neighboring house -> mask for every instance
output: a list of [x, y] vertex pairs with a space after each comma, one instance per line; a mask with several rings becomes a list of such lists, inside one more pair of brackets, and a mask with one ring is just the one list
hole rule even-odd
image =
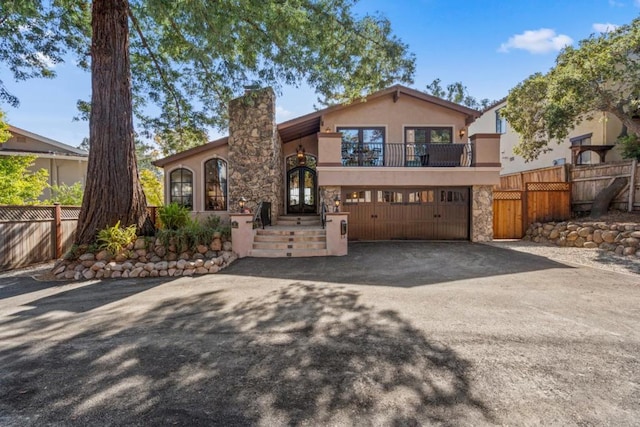
[[[72, 185], [79, 181], [84, 185], [86, 176], [88, 157], [88, 152], [34, 133], [9, 125], [9, 130], [12, 135], [10, 139], [0, 145], [0, 156], [21, 156], [32, 155], [37, 157], [34, 164], [30, 169], [34, 171], [44, 169], [48, 171], [49, 185]], [[50, 190], [46, 189], [39, 200], [45, 200], [50, 198]]]
[[406, 87], [397, 85], [368, 96], [364, 101], [330, 107], [275, 125], [275, 98], [272, 89], [249, 91], [245, 96], [232, 101], [229, 108], [229, 136], [155, 161], [165, 172], [165, 202], [179, 202], [198, 215], [217, 214], [224, 217], [239, 210], [238, 200], [243, 196], [254, 210], [258, 202], [269, 202], [273, 219], [283, 215], [319, 215], [322, 205], [333, 211], [337, 200], [341, 211], [349, 212], [349, 239], [377, 240], [414, 239], [487, 241], [492, 239], [492, 186], [499, 182], [499, 143], [497, 135], [490, 134], [467, 137], [468, 127], [480, 113], [476, 111]]
[[482, 115], [470, 126], [470, 133], [481, 133], [494, 132], [500, 134], [500, 161], [502, 165], [501, 175], [566, 164], [583, 165], [623, 160], [619, 150], [614, 144], [622, 129], [622, 124], [616, 117], [604, 112], [596, 112], [591, 120], [585, 120], [569, 133], [568, 137], [559, 144], [553, 141], [547, 146], [552, 150], [542, 154], [535, 160], [528, 162], [513, 152], [514, 147], [519, 143], [519, 135], [514, 131], [506, 120], [500, 116], [500, 110], [506, 106], [506, 97], [482, 111]]

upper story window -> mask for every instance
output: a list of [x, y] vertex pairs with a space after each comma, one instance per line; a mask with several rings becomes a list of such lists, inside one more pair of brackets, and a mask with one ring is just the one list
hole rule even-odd
[[227, 162], [221, 159], [215, 158], [207, 161], [204, 166], [205, 172], [205, 210], [223, 211], [227, 210]]
[[405, 130], [405, 143], [453, 143], [453, 127], [407, 127]]
[[[590, 134], [586, 134], [571, 138], [570, 139], [571, 146], [580, 146], [591, 145], [592, 143], [591, 139], [593, 134], [589, 133]], [[579, 165], [591, 164], [595, 162], [594, 153], [589, 151], [586, 151], [579, 153], [576, 160], [576, 164]]]
[[499, 134], [502, 134], [506, 133], [506, 120], [501, 114], [500, 109], [499, 109], [495, 111], [496, 128], [495, 132]]
[[184, 168], [174, 169], [170, 174], [170, 189], [169, 198], [170, 203], [176, 203], [185, 207], [191, 210], [193, 209], [193, 176], [192, 172]]
[[338, 127], [337, 131], [342, 133], [342, 153], [343, 165], [348, 166], [383, 166], [384, 160], [385, 128], [381, 127]]

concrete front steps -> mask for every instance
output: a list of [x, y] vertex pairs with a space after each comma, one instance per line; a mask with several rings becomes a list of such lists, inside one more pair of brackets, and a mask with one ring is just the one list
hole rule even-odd
[[252, 257], [268, 257], [272, 258], [287, 257], [302, 257], [327, 256], [326, 235], [326, 231], [320, 227], [320, 221], [318, 217], [279, 217], [277, 225], [263, 229], [257, 229], [254, 239], [253, 246], [248, 255]]

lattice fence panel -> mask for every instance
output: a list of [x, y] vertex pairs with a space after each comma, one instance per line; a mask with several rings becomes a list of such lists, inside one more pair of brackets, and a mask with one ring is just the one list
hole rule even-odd
[[45, 221], [49, 221], [53, 220], [54, 208], [50, 207], [30, 206], [0, 206], [0, 222], [24, 222]]
[[493, 199], [496, 200], [522, 200], [522, 191], [494, 191], [493, 194]]
[[538, 183], [526, 183], [526, 191], [570, 191], [570, 183], [560, 182], [540, 182]]

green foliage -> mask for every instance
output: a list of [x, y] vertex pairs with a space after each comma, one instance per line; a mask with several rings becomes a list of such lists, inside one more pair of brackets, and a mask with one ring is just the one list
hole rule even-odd
[[218, 216], [214, 214], [208, 216], [204, 219], [203, 224], [206, 227], [214, 229], [218, 229], [220, 226], [221, 222], [221, 218]]
[[223, 238], [230, 239], [230, 227], [220, 225], [220, 218], [214, 215], [211, 215], [201, 222], [195, 219], [190, 219], [182, 226], [176, 229], [171, 229], [165, 228], [158, 230], [156, 235], [165, 246], [173, 243], [181, 250], [195, 249], [199, 245], [209, 245], [212, 241], [217, 233], [220, 233]]
[[136, 225], [131, 225], [125, 228], [120, 226], [120, 220], [114, 226], [105, 228], [98, 231], [97, 242], [100, 249], [109, 251], [111, 254], [115, 255], [121, 252], [129, 245], [133, 243], [136, 239]]
[[28, 168], [34, 164], [36, 156], [0, 156], [0, 204], [19, 205], [38, 203], [38, 198], [47, 186], [48, 173], [44, 168], [32, 173]]
[[142, 187], [146, 197], [147, 205], [152, 206], [163, 206], [163, 183], [154, 172], [148, 169], [141, 169], [139, 173]]
[[640, 161], [640, 138], [636, 135], [629, 134], [618, 138], [617, 141], [622, 147], [622, 154], [624, 158], [629, 159], [635, 159]]
[[427, 85], [425, 92], [432, 95], [473, 109], [480, 110], [489, 106], [493, 102], [486, 98], [479, 100], [469, 94], [468, 88], [461, 82], [455, 82], [446, 86], [446, 91], [441, 84], [441, 79], [437, 78], [432, 83]]
[[593, 36], [580, 42], [577, 48], [568, 45], [557, 57], [555, 66], [546, 74], [536, 73], [510, 91], [505, 109], [500, 110], [514, 130], [520, 134], [520, 143], [514, 151], [526, 160], [533, 160], [540, 154], [549, 150], [548, 144], [553, 141], [561, 144], [573, 128], [584, 120], [591, 119], [593, 113], [600, 111], [610, 113], [622, 121], [632, 135], [640, 135], [640, 121], [634, 119], [640, 109], [640, 61], [638, 55], [640, 51], [640, 17], [614, 31]]
[[176, 230], [179, 228], [184, 227], [190, 222], [190, 211], [185, 207], [174, 202], [158, 208], [158, 216], [163, 226], [163, 228], [171, 230]]
[[201, 137], [208, 126], [226, 127], [226, 107], [229, 100], [243, 91], [246, 85], [272, 86], [279, 89], [283, 83], [297, 84], [305, 80], [318, 91], [323, 103], [351, 100], [398, 82], [411, 82], [416, 60], [407, 51], [407, 46], [392, 35], [389, 20], [379, 16], [358, 17], [352, 12], [352, 0], [326, 0], [283, 2], [252, 0], [212, 5], [209, 1], [173, 2], [146, 0], [131, 5], [133, 14], [131, 52], [134, 87], [139, 88], [135, 103], [141, 106], [147, 99], [161, 106], [160, 117], [140, 117], [148, 130], [160, 136], [166, 153], [205, 140]]
[[[51, 78], [55, 76], [54, 66], [63, 62], [64, 55], [74, 51], [78, 56], [80, 66], [87, 67], [90, 26], [90, 14], [91, 8], [89, 0], [57, 0], [53, 2], [46, 2], [39, 0], [2, 0], [0, 8], [0, 62], [6, 66], [17, 81], [36, 77]], [[19, 100], [8, 91], [0, 79], [0, 100], [14, 106], [19, 105]]]
[[68, 206], [81, 206], [84, 193], [82, 185], [79, 181], [70, 186], [65, 184], [48, 186], [51, 191], [51, 199], [45, 200], [42, 204], [50, 205], [57, 203]]
[[[12, 137], [12, 135], [9, 131], [9, 127], [7, 123], [5, 121], [5, 114], [1, 109], [0, 111], [0, 144], [1, 144], [5, 142]], [[0, 84], [1, 86], [1, 81]]]

